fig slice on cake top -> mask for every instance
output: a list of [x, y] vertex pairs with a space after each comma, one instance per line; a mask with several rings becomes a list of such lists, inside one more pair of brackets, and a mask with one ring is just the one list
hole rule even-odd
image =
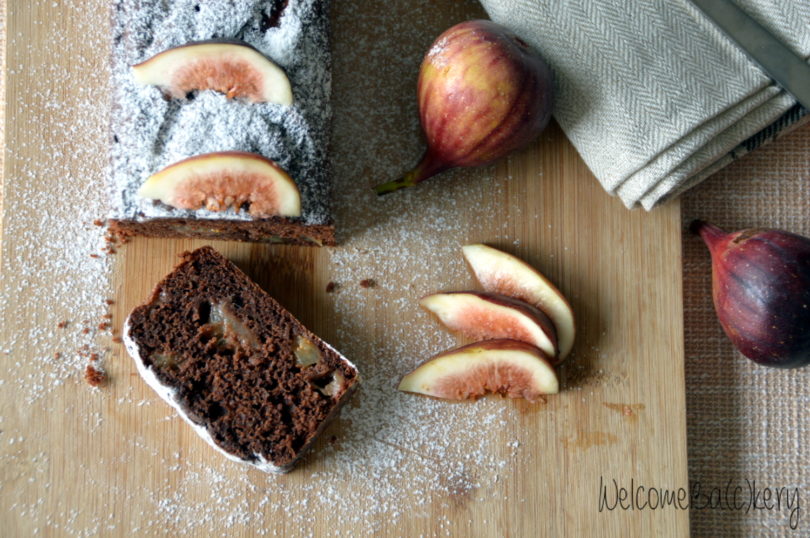
[[575, 334], [575, 325], [574, 316], [570, 305], [564, 296], [548, 279], [535, 269], [515, 256], [483, 244], [473, 244], [462, 247], [463, 255], [476, 278], [487, 292], [498, 293], [524, 301], [544, 312], [551, 320], [555, 326], [559, 353], [558, 358], [561, 362], [572, 350]]
[[158, 200], [175, 208], [193, 210], [204, 208], [213, 211], [222, 211], [231, 207], [238, 211], [245, 208], [250, 215], [257, 218], [275, 216], [297, 217], [301, 215], [301, 201], [298, 187], [286, 172], [273, 161], [256, 154], [243, 152], [220, 152], [200, 155], [183, 160], [165, 168], [149, 177], [138, 191], [139, 196]]
[[465, 400], [476, 399], [488, 393], [493, 393], [512, 398], [524, 398], [530, 401], [537, 401], [545, 394], [556, 394], [559, 390], [559, 382], [553, 367], [542, 352], [532, 345], [510, 339], [497, 339], [475, 343], [438, 354], [430, 359], [402, 378], [398, 388], [402, 391], [453, 400]]
[[553, 324], [542, 311], [526, 303], [500, 294], [475, 292], [457, 292], [439, 293], [427, 296], [420, 300], [421, 305], [436, 316], [447, 328], [474, 340], [509, 339], [522, 341], [537, 347], [553, 360], [557, 355], [557, 338]]
[[266, 102], [290, 106], [294, 101], [290, 81], [283, 70], [259, 51], [245, 43], [233, 40], [195, 42], [166, 50], [131, 68], [135, 79], [140, 84], [158, 86], [171, 98], [182, 99], [195, 90], [216, 90], [231, 98], [242, 98], [254, 103]]

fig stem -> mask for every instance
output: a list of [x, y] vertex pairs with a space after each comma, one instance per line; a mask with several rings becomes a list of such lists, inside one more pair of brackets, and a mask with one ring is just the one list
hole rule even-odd
[[377, 185], [374, 189], [377, 195], [381, 196], [403, 188], [411, 187], [451, 167], [435, 157], [429, 149], [424, 155], [417, 166], [402, 177], [398, 179]]
[[691, 233], [699, 235], [710, 249], [727, 234], [723, 230], [716, 226], [701, 220], [694, 220], [689, 227]]
[[374, 189], [377, 195], [380, 196], [390, 193], [403, 188], [414, 186], [418, 182], [415, 180], [417, 173], [416, 168], [398, 179], [374, 186]]

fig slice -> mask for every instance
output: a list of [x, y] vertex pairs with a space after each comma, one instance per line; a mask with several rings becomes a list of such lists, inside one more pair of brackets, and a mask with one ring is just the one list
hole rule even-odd
[[462, 247], [463, 255], [476, 278], [486, 291], [503, 294], [526, 302], [543, 311], [552, 321], [556, 330], [560, 361], [566, 358], [573, 346], [575, 334], [575, 322], [573, 312], [566, 298], [545, 276], [525, 262], [507, 253], [483, 244], [473, 244]]
[[300, 193], [295, 183], [286, 172], [273, 161], [256, 154], [243, 152], [219, 152], [200, 155], [177, 162], [150, 176], [138, 191], [139, 196], [158, 200], [175, 208], [194, 210], [204, 207], [212, 211], [222, 211], [232, 206], [237, 211], [247, 206], [249, 214], [254, 217], [284, 216], [295, 217], [301, 214]]
[[197, 90], [216, 90], [231, 98], [243, 98], [254, 103], [266, 102], [288, 105], [294, 103], [290, 81], [282, 69], [257, 50], [243, 42], [230, 40], [194, 42], [164, 51], [143, 62], [132, 67], [133, 76], [140, 84], [158, 86], [171, 98], [184, 99], [191, 92]]
[[439, 293], [427, 296], [420, 300], [420, 305], [432, 313], [449, 329], [474, 340], [505, 339], [519, 340], [540, 348], [547, 355], [553, 358], [557, 356], [556, 333], [553, 324], [542, 311], [526, 303], [500, 294], [475, 292], [457, 292]]
[[441, 353], [433, 357], [402, 378], [398, 388], [402, 391], [453, 400], [474, 400], [488, 393], [495, 393], [511, 398], [523, 398], [530, 401], [537, 401], [545, 394], [556, 394], [559, 390], [558, 378], [552, 366], [542, 351], [527, 343], [506, 339], [497, 339], [475, 343]]

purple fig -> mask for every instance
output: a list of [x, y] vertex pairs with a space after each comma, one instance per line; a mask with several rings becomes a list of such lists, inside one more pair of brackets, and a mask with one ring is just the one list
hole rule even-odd
[[414, 185], [450, 168], [476, 166], [489, 163], [531, 142], [545, 127], [550, 119], [552, 98], [552, 79], [550, 70], [545, 61], [535, 54], [526, 43], [509, 30], [491, 21], [473, 20], [453, 26], [438, 37], [425, 56], [420, 71], [417, 90], [421, 124], [427, 140], [428, 148], [419, 164], [402, 178], [374, 187], [379, 195]]
[[781, 230], [755, 229], [726, 233], [717, 227], [701, 221], [694, 221], [690, 230], [700, 235], [710, 250], [712, 261], [713, 300], [718, 318], [725, 332], [742, 354], [756, 362], [768, 366], [788, 368], [810, 364], [810, 239]]

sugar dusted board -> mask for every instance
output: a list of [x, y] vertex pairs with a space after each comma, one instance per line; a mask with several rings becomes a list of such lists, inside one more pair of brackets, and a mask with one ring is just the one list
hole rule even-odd
[[[127, 313], [175, 263], [179, 252], [203, 244], [195, 241], [136, 240], [99, 259], [101, 230], [91, 220], [103, 214], [105, 137], [106, 1], [96, 0], [79, 6], [21, 1], [9, 6], [5, 167], [4, 171], [0, 353], [4, 365], [0, 390], [0, 517], [9, 536], [81, 534], [298, 535], [354, 535], [641, 536], [688, 533], [688, 514], [680, 509], [599, 511], [600, 481], [668, 488], [687, 487], [684, 393], [679, 207], [676, 201], [651, 213], [628, 211], [602, 191], [558, 128], [553, 126], [532, 146], [492, 167], [452, 173], [411, 190], [377, 200], [368, 187], [403, 172], [421, 152], [413, 88], [421, 55], [436, 35], [455, 22], [484, 15], [473, 1], [438, 3], [339, 1], [333, 6], [335, 207], [341, 247], [328, 249], [213, 243], [304, 322], [358, 364], [366, 383], [296, 472], [272, 477], [229, 463], [200, 440], [137, 376], [133, 362], [99, 325], [109, 311], [117, 331]], [[458, 343], [417, 307], [418, 297], [440, 290], [461, 290], [475, 286], [461, 259], [460, 245], [484, 240], [534, 263], [567, 293], [577, 313], [579, 333], [574, 353], [562, 370], [563, 392], [540, 406], [491, 398], [470, 405], [441, 403], [395, 392], [397, 379], [424, 358]], [[81, 377], [89, 353], [100, 353], [111, 380], [103, 389], [90, 389]]]

